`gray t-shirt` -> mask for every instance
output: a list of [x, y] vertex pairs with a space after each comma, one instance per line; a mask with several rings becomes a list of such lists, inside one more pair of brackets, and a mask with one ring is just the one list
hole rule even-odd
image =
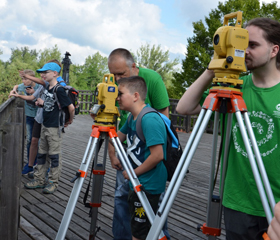
[[[49, 83], [45, 81], [46, 86], [40, 85], [38, 89], [33, 93], [33, 97], [34, 95], [35, 99], [40, 98], [43, 100], [44, 100], [44, 93], [43, 95], [44, 90], [49, 84]], [[35, 118], [36, 122], [38, 122], [40, 124], [44, 123], [43, 122], [43, 109], [42, 107], [38, 107], [37, 113]]]

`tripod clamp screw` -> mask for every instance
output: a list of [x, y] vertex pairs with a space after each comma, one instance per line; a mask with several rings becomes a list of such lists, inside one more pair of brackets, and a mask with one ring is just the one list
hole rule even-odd
[[202, 231], [202, 226], [204, 225], [198, 224], [197, 227], [197, 231]]
[[81, 172], [76, 172], [76, 174], [74, 178], [69, 181], [72, 183], [73, 183], [81, 176]]

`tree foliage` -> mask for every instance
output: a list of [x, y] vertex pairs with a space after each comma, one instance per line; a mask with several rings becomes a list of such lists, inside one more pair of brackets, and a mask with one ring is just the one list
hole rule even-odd
[[[243, 11], [242, 18], [243, 24], [252, 18], [261, 17], [268, 17], [280, 21], [280, 10], [277, 6], [276, 2], [260, 5], [260, 0], [253, 0], [249, 1], [243, 0], [229, 0], [224, 3], [219, 2], [218, 7], [210, 12], [209, 16], [205, 16], [204, 22], [201, 20], [197, 22], [193, 22], [194, 33], [193, 37], [187, 39], [187, 49], [186, 58], [182, 62], [182, 72], [178, 72], [174, 73], [175, 80], [173, 91], [175, 95], [180, 96], [184, 93], [186, 87], [190, 86], [203, 72], [208, 65], [214, 53], [212, 39], [217, 29], [223, 25], [224, 15], [238, 11]], [[229, 21], [229, 24], [233, 24], [233, 21]]]
[[76, 74], [76, 80], [74, 80], [74, 83], [78, 89], [88, 89], [92, 91], [94, 91], [98, 83], [102, 82], [102, 81], [104, 74], [109, 73], [107, 61], [108, 63], [108, 61], [107, 57], [104, 57], [98, 52], [93, 55], [87, 57], [84, 64], [80, 66], [78, 65], [79, 66], [74, 65], [73, 68], [73, 72], [75, 76]]
[[[33, 50], [26, 47], [11, 49], [11, 55], [10, 59], [6, 62], [0, 61], [0, 104], [7, 100], [9, 93], [12, 89], [14, 85], [18, 85], [22, 82], [18, 72], [19, 70], [28, 69], [34, 70], [41, 68], [48, 60], [52, 59], [56, 59], [61, 61], [61, 54], [59, 51], [56, 45], [50, 49], [46, 49], [42, 51]], [[38, 78], [40, 76], [37, 74]]]
[[[173, 74], [177, 69], [175, 68], [178, 66], [179, 62], [179, 58], [176, 58], [172, 60], [170, 58], [169, 50], [164, 51], [161, 47], [161, 45], [157, 45], [150, 46], [150, 44], [146, 43], [145, 45], [141, 45], [141, 46], [134, 55], [135, 61], [138, 66], [151, 69], [155, 71], [160, 74], [167, 88], [168, 89], [172, 87], [174, 79]], [[173, 97], [171, 93], [169, 93], [169, 97]]]

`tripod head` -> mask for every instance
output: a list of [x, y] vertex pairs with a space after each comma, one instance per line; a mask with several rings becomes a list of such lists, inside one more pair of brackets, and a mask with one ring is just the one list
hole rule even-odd
[[98, 104], [95, 104], [91, 110], [89, 111], [93, 114], [96, 115], [95, 120], [95, 125], [99, 125], [103, 126], [114, 125], [116, 122], [116, 116], [120, 116], [118, 109], [115, 105], [116, 99], [118, 96], [118, 88], [116, 84], [115, 83], [115, 79], [113, 74], [105, 74], [103, 77], [103, 81], [97, 85], [97, 90], [96, 94], [98, 102]]
[[[213, 83], [217, 85], [212, 88], [230, 87], [229, 86], [233, 85], [238, 88], [239, 86], [243, 84], [243, 81], [238, 79], [241, 72], [247, 71], [245, 63], [245, 52], [249, 42], [248, 30], [241, 28], [242, 20], [242, 11], [237, 12], [231, 13], [224, 16], [224, 22], [222, 27], [218, 28], [214, 35], [213, 39], [214, 51], [214, 56], [209, 65], [208, 69], [214, 70], [215, 76]], [[237, 18], [235, 26], [228, 26], [228, 20], [236, 17]], [[220, 83], [220, 85], [217, 84]]]

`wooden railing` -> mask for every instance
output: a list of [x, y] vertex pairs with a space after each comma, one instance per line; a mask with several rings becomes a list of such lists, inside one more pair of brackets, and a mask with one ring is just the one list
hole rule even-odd
[[21, 187], [21, 172], [23, 161], [25, 124], [24, 103], [21, 99], [11, 98], [0, 106], [0, 239], [18, 240], [19, 206]]
[[[179, 100], [177, 99], [169, 99], [170, 101], [170, 119], [173, 125], [178, 131], [189, 132], [192, 130], [195, 123], [197, 119], [197, 115], [190, 116], [192, 115], [182, 115], [177, 113], [176, 111], [176, 107]], [[94, 95], [91, 91], [85, 90], [81, 90], [79, 91], [80, 99], [80, 112], [83, 113], [89, 113], [89, 110], [92, 108], [94, 99]], [[207, 127], [206, 132], [208, 133], [212, 133], [213, 129], [213, 125], [212, 121], [210, 121]]]

